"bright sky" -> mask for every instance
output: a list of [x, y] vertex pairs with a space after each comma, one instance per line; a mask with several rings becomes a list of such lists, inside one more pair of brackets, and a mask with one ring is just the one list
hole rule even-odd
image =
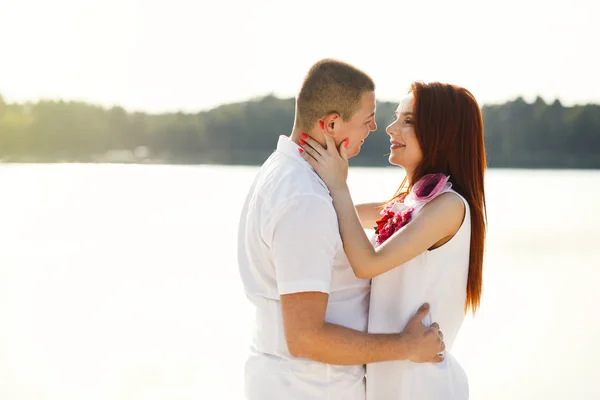
[[521, 96], [530, 102], [538, 94], [548, 101], [558, 98], [565, 104], [600, 102], [600, 61], [598, 57], [600, 30], [594, 1], [573, 0], [560, 2], [536, 0], [464, 1], [335, 0], [270, 1], [257, 0], [0, 0], [0, 92], [7, 101], [35, 100], [39, 98], [82, 100], [108, 106], [118, 104], [130, 110], [161, 111], [208, 109], [223, 103], [244, 100], [269, 93], [289, 97], [294, 96], [303, 77], [311, 64], [324, 57], [336, 57], [352, 63], [370, 73], [377, 83], [377, 95], [380, 100], [399, 101], [412, 80], [440, 80], [465, 86], [472, 91], [481, 103], [501, 102]]

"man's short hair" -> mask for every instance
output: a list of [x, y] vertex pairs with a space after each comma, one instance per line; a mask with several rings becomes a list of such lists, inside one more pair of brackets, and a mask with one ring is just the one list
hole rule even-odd
[[325, 115], [332, 113], [338, 113], [344, 121], [349, 121], [360, 106], [360, 101], [363, 93], [375, 90], [375, 84], [371, 77], [357, 68], [345, 62], [333, 59], [323, 59], [312, 66], [305, 77], [296, 100], [296, 125], [303, 130], [309, 130], [316, 121]]

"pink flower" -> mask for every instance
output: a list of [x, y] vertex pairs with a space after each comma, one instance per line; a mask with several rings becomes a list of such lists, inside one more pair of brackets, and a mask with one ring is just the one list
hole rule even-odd
[[406, 205], [419, 209], [438, 195], [451, 188], [452, 184], [448, 181], [450, 177], [440, 173], [436, 174], [427, 174], [414, 184], [410, 192], [406, 197], [405, 202]]
[[443, 189], [445, 185], [448, 181], [450, 177], [440, 173], [438, 174], [432, 174], [426, 175], [417, 182], [412, 189], [412, 191], [415, 195], [416, 199], [420, 201], [429, 201], [439, 193]]

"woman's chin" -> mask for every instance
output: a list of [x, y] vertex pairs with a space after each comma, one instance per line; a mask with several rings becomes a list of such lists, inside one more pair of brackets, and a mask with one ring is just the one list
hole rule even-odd
[[402, 167], [401, 160], [398, 159], [400, 158], [393, 154], [392, 152], [389, 156], [388, 160], [390, 164]]

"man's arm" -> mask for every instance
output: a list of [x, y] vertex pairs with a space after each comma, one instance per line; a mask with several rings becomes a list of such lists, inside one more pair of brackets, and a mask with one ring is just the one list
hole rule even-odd
[[[419, 362], [442, 361], [438, 354], [442, 349], [442, 341], [438, 334], [439, 327], [435, 324], [428, 328], [420, 323], [427, 313], [424, 309], [407, 326], [402, 334], [377, 335], [365, 333], [325, 322], [325, 318], [333, 271], [333, 262], [341, 246], [336, 216], [330, 200], [314, 195], [301, 195], [287, 201], [284, 209], [278, 211], [272, 229], [266, 229], [266, 241], [270, 246], [281, 305], [284, 328], [288, 349], [293, 356], [311, 359], [331, 364], [356, 365], [379, 361], [407, 359]], [[363, 312], [357, 309], [348, 312]]]
[[439, 327], [435, 324], [428, 328], [422, 325], [421, 321], [428, 313], [429, 307], [424, 305], [408, 323], [403, 333], [397, 334], [369, 334], [333, 324], [324, 321], [328, 298], [328, 294], [317, 292], [304, 292], [281, 296], [281, 301], [284, 329], [289, 352], [292, 356], [306, 358], [325, 363], [340, 365], [358, 365], [383, 361], [400, 360], [409, 360], [417, 362], [439, 362], [443, 360], [443, 356], [438, 355], [445, 347], [439, 333]]

